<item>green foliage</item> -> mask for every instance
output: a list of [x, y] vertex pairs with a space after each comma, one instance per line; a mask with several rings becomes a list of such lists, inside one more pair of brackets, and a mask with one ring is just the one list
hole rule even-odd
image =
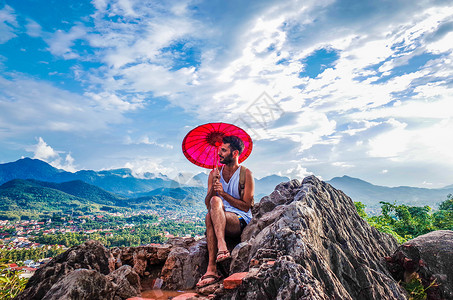
[[122, 229], [117, 231], [113, 234], [112, 232], [99, 232], [84, 234], [86, 233], [70, 233], [60, 234], [62, 233], [54, 234], [42, 235], [35, 238], [35, 242], [46, 244], [55, 244], [64, 245], [67, 247], [71, 247], [92, 239], [100, 241], [104, 245], [108, 247], [123, 246], [138, 246], [150, 243], [163, 243], [165, 240], [160, 233], [156, 230], [149, 229], [144, 226], [139, 226], [132, 229]]
[[450, 194], [445, 201], [439, 205], [439, 210], [433, 211], [428, 205], [423, 207], [392, 204], [387, 202], [381, 202], [381, 215], [368, 217], [365, 211], [365, 205], [360, 202], [354, 202], [355, 206], [359, 215], [371, 225], [380, 231], [393, 235], [399, 243], [403, 243], [420, 235], [436, 230], [453, 230], [453, 195]]
[[436, 227], [444, 229], [453, 230], [453, 195], [449, 194], [447, 197], [447, 200], [441, 203], [438, 211], [434, 212], [433, 216], [434, 220], [433, 222]]
[[363, 203], [359, 202], [354, 202], [354, 204], [358, 213], [361, 218], [366, 219], [367, 219], [367, 215], [365, 211], [365, 207], [366, 207]]
[[30, 259], [36, 261], [40, 259], [52, 257], [56, 256], [64, 251], [62, 248], [52, 245], [54, 246], [46, 246], [42, 248], [22, 249], [16, 249], [10, 250], [0, 249], [0, 261], [5, 263], [10, 262], [15, 262], [28, 260]]
[[401, 285], [408, 293], [409, 295], [409, 300], [425, 300], [427, 299], [427, 295], [426, 291], [430, 288], [437, 285], [435, 279], [428, 287], [424, 287], [424, 286], [419, 276], [415, 274], [414, 272], [415, 276], [413, 276], [409, 282], [402, 282]]
[[163, 188], [152, 191], [150, 195], [139, 198], [129, 199], [113, 194], [95, 186], [79, 181], [74, 181], [59, 183], [44, 182], [40, 181], [15, 179], [0, 186], [0, 220], [12, 220], [39, 219], [43, 213], [50, 213], [55, 212], [77, 216], [95, 212], [122, 212], [140, 209], [162, 211], [205, 211], [204, 201], [199, 201], [205, 197], [205, 190], [201, 188]]
[[18, 295], [25, 287], [26, 283], [27, 283], [28, 279], [24, 278], [20, 278], [20, 272], [13, 271], [8, 269], [8, 266], [4, 265], [0, 265], [0, 299], [11, 299]]

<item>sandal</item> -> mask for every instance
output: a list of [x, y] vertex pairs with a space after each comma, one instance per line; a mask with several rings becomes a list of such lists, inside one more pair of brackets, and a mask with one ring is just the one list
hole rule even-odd
[[216, 263], [222, 262], [231, 258], [230, 252], [227, 250], [223, 250], [225, 251], [218, 251], [216, 261]]
[[[210, 274], [208, 275], [203, 275], [200, 279], [196, 285], [197, 288], [202, 288], [211, 285], [220, 281], [222, 277], [220, 275]], [[210, 278], [214, 279], [204, 284], [199, 284], [203, 281]]]

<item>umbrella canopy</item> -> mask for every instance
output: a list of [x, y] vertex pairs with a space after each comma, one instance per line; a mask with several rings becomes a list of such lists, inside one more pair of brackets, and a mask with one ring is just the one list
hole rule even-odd
[[243, 162], [251, 153], [253, 146], [250, 136], [242, 129], [234, 125], [225, 123], [209, 123], [199, 126], [190, 131], [185, 137], [182, 144], [182, 149], [185, 156], [193, 163], [202, 167], [212, 169], [218, 165], [218, 150], [222, 143], [222, 137], [232, 135], [236, 136], [242, 140], [244, 144], [244, 150], [239, 157], [239, 163]]

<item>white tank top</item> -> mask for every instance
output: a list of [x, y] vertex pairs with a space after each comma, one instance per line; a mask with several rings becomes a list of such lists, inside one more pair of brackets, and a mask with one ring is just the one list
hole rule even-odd
[[[240, 167], [237, 169], [230, 179], [228, 183], [224, 180], [223, 175], [223, 167], [222, 165], [220, 180], [222, 184], [224, 191], [233, 197], [237, 199], [241, 199], [239, 192], [239, 187]], [[241, 216], [245, 220], [248, 225], [252, 217], [251, 209], [245, 212], [233, 206], [227, 201], [221, 197], [225, 208], [225, 211], [234, 213]]]

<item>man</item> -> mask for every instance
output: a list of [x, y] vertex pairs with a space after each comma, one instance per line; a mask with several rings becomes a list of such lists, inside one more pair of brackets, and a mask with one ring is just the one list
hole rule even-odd
[[240, 194], [239, 182], [240, 168], [238, 161], [240, 155], [244, 149], [244, 145], [242, 140], [235, 136], [227, 136], [223, 138], [223, 143], [220, 148], [219, 153], [220, 163], [225, 164], [220, 171], [216, 168], [209, 174], [208, 183], [208, 191], [205, 201], [208, 211], [205, 221], [206, 223], [206, 234], [209, 257], [208, 267], [206, 272], [197, 284], [197, 287], [203, 287], [219, 281], [221, 277], [217, 273], [217, 268], [216, 263], [231, 258], [225, 240], [225, 235], [233, 237], [240, 236], [244, 228], [250, 221], [252, 217], [251, 210], [254, 193], [254, 181], [251, 170], [246, 169], [245, 182], [242, 198]]

